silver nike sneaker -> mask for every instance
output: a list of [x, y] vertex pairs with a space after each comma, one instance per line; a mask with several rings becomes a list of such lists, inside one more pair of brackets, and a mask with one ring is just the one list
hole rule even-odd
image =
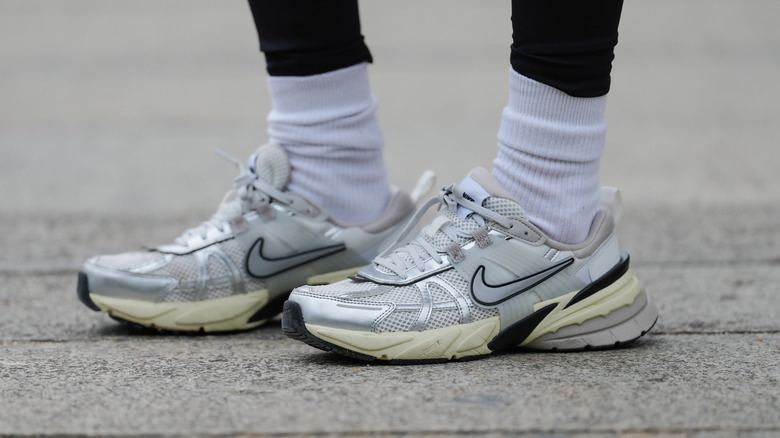
[[288, 158], [283, 148], [273, 143], [262, 147], [250, 158], [248, 168], [228, 156], [239, 168], [240, 173], [215, 214], [200, 226], [186, 231], [172, 243], [146, 251], [94, 257], [85, 263], [79, 277], [77, 292], [81, 301], [94, 310], [107, 312], [114, 318], [147, 327], [176, 331], [232, 331], [256, 328], [281, 311], [282, 304], [294, 287], [309, 284], [327, 284], [347, 278], [377, 255], [384, 241], [385, 247], [394, 239], [393, 232], [414, 212], [414, 201], [405, 193], [395, 189], [386, 211], [375, 221], [357, 226], [343, 224], [329, 216], [327, 212], [302, 196], [285, 190], [290, 174]]
[[433, 204], [439, 204], [439, 214], [409, 243], [394, 245], [349, 279], [326, 286], [296, 288], [284, 306], [281, 326], [288, 336], [325, 350], [365, 360], [384, 360], [399, 363], [434, 362], [487, 355], [491, 352], [517, 346], [545, 350], [572, 350], [611, 347], [636, 340], [652, 328], [659, 314], [629, 267], [629, 256], [620, 251], [614, 228], [620, 213], [619, 193], [614, 189], [602, 188], [602, 209], [594, 220], [588, 239], [580, 245], [568, 245], [553, 241], [527, 220], [525, 211], [486, 170], [477, 168], [459, 185], [447, 186], [420, 209], [410, 223], [409, 229]]

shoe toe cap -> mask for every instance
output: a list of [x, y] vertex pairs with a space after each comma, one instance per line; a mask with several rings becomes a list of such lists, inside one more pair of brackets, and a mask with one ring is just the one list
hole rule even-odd
[[326, 327], [369, 332], [373, 331], [374, 325], [382, 316], [392, 309], [392, 304], [373, 304], [369, 305], [354, 303], [334, 297], [317, 296], [317, 287], [305, 286], [294, 290], [289, 299], [299, 304], [305, 324], [309, 324]]
[[138, 251], [119, 254], [97, 256], [88, 260], [87, 264], [120, 271], [130, 271], [138, 273], [146, 273], [163, 265], [166, 261], [166, 257], [162, 254], [150, 251], [144, 252]]
[[162, 293], [173, 290], [178, 284], [178, 279], [168, 276], [152, 275], [122, 270], [115, 260], [111, 260], [116, 256], [98, 256], [90, 259], [85, 263], [81, 271], [85, 279], [84, 284], [88, 284], [88, 293], [102, 296], [133, 299], [153, 302], [158, 301]]

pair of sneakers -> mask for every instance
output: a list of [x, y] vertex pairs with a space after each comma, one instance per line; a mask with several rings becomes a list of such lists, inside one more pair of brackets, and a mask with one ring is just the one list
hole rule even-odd
[[[211, 219], [187, 231], [170, 244], [143, 251], [88, 259], [79, 275], [77, 293], [82, 302], [94, 310], [108, 312], [113, 318], [160, 330], [213, 332], [252, 329], [282, 312], [282, 328], [288, 336], [318, 348], [365, 360], [385, 360], [398, 363], [442, 361], [487, 355], [494, 351], [520, 346], [546, 350], [572, 350], [609, 347], [636, 340], [654, 326], [658, 313], [629, 268], [629, 255], [620, 252], [614, 228], [620, 213], [620, 197], [615, 189], [602, 189], [602, 210], [595, 219], [588, 239], [580, 245], [567, 245], [553, 241], [528, 221], [524, 210], [485, 169], [476, 169], [458, 185], [447, 186], [414, 213], [416, 199], [396, 189], [385, 212], [375, 222], [359, 225], [342, 224], [306, 198], [285, 190], [291, 172], [284, 148], [274, 144], [263, 146], [250, 158], [247, 169], [239, 163], [240, 175]], [[439, 210], [433, 221], [421, 229], [417, 225], [424, 213], [437, 204]]]

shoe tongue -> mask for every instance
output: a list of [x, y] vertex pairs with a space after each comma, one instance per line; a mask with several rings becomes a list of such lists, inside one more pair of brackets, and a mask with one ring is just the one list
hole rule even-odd
[[[267, 183], [277, 189], [283, 191], [289, 181], [290, 173], [290, 168], [288, 158], [286, 152], [281, 146], [272, 143], [264, 145], [259, 148], [249, 157], [247, 165], [249, 172], [260, 180]], [[244, 213], [247, 208], [254, 208], [251, 206], [247, 207], [238, 196], [238, 187], [234, 187], [226, 195], [215, 213], [215, 217], [221, 219], [226, 220]]]
[[[470, 172], [468, 176], [462, 180], [459, 185], [465, 196], [477, 204], [505, 216], [519, 217], [526, 218], [525, 211], [520, 205], [501, 185], [488, 171], [482, 168], [476, 168]], [[422, 229], [421, 235], [427, 242], [438, 248], [444, 248], [453, 243], [452, 239], [440, 229], [444, 226], [450, 226], [469, 234], [481, 225], [471, 216], [473, 212], [459, 204], [455, 212], [445, 208], [441, 209], [439, 213], [432, 223]], [[390, 270], [380, 265], [375, 265], [376, 269], [387, 274], [393, 274]], [[413, 263], [411, 257], [404, 252], [398, 255], [409, 263]], [[469, 241], [469, 237], [458, 237], [458, 244], [463, 244]]]
[[493, 176], [490, 172], [483, 168], [477, 167], [471, 171], [467, 177], [463, 180], [470, 180], [472, 181], [489, 194], [489, 196], [494, 197], [505, 198], [517, 202]]
[[[510, 195], [492, 175], [492, 174], [483, 168], [479, 167], [472, 170], [467, 177], [464, 178], [459, 185], [465, 197], [478, 205], [490, 208], [485, 204], [485, 200], [491, 197], [502, 198], [516, 203], [515, 199]], [[460, 219], [465, 221], [470, 213], [474, 212], [464, 206], [458, 205], [456, 214]]]
[[249, 159], [248, 164], [250, 172], [257, 176], [258, 179], [267, 183], [279, 190], [283, 190], [287, 186], [290, 176], [290, 165], [286, 151], [278, 144], [269, 143], [260, 147]]
[[[486, 199], [491, 196], [479, 183], [469, 176], [468, 176], [460, 182], [460, 187], [463, 191], [463, 197], [481, 206]], [[473, 211], [461, 205], [457, 205], [456, 215], [463, 221], [467, 220], [469, 214], [473, 213]]]
[[[488, 171], [482, 168], [476, 168], [458, 185], [463, 192], [464, 196], [483, 207], [505, 216], [525, 218], [526, 214], [522, 207], [500, 184]], [[428, 228], [428, 232], [423, 232], [424, 238], [433, 245], [442, 248], [452, 243], [451, 239], [440, 230], [439, 224], [445, 222], [451, 226], [467, 233], [474, 231], [480, 225], [470, 215], [474, 212], [459, 204], [454, 213], [448, 209], [442, 209], [433, 224], [433, 228]], [[466, 242], [462, 240], [461, 244]]]

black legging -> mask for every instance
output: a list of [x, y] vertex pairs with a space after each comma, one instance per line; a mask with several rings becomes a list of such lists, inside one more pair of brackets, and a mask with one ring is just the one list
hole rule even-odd
[[[516, 72], [576, 97], [594, 97], [606, 94], [609, 90], [611, 66], [618, 37], [618, 25], [624, 0], [512, 0], [513, 42], [511, 46], [510, 64]], [[249, 0], [259, 37], [261, 50], [265, 53], [268, 73], [274, 76], [305, 76], [323, 73], [365, 62], [371, 62], [372, 58], [361, 34], [357, 0]]]

